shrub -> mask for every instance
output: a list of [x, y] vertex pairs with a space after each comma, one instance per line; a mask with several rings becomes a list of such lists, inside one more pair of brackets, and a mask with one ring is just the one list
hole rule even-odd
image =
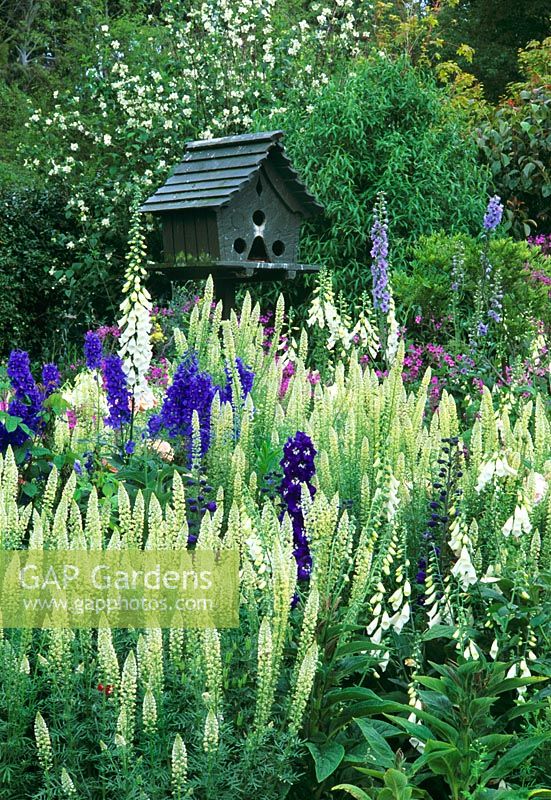
[[[460, 314], [467, 329], [473, 313], [475, 295], [483, 281], [481, 262], [481, 240], [465, 235], [448, 236], [444, 232], [420, 238], [416, 244], [409, 269], [398, 271], [393, 279], [397, 303], [402, 306], [406, 323], [410, 324], [415, 316], [439, 320], [449, 314], [454, 300], [451, 275], [453, 258], [462, 246], [464, 250], [464, 279], [459, 295]], [[542, 320], [547, 326], [551, 325], [551, 310], [549, 300], [549, 287], [543, 282], [530, 277], [534, 274], [551, 275], [549, 260], [536, 249], [531, 247], [525, 242], [516, 242], [508, 237], [491, 240], [488, 250], [488, 258], [494, 269], [499, 273], [503, 291], [504, 319], [509, 352], [518, 350], [518, 346], [526, 337], [530, 320]]]
[[[394, 62], [382, 56], [357, 62], [353, 72], [335, 77], [325, 86], [304, 96], [295, 95], [285, 113], [275, 117], [275, 122], [287, 130], [287, 146], [291, 156], [302, 171], [307, 184], [325, 206], [325, 218], [310, 225], [303, 238], [302, 259], [307, 262], [324, 264], [333, 269], [336, 289], [344, 289], [349, 296], [369, 287], [369, 232], [372, 209], [378, 192], [386, 192], [392, 225], [391, 237], [405, 245], [438, 227], [450, 232], [475, 230], [482, 216], [486, 198], [486, 178], [484, 170], [477, 165], [476, 144], [470, 140], [466, 114], [451, 104], [446, 94], [429, 75], [412, 67], [405, 58]], [[406, 250], [398, 246], [395, 250], [405, 256]]]
[[[96, 269], [88, 269], [85, 274], [78, 274], [77, 265], [71, 263], [71, 251], [55, 243], [55, 236], [62, 236], [66, 242], [72, 241], [76, 236], [64, 214], [64, 199], [58, 192], [34, 189], [8, 189], [0, 193], [0, 312], [4, 321], [0, 338], [0, 353], [5, 354], [13, 347], [22, 347], [35, 356], [45, 354], [54, 343], [52, 333], [57, 333], [57, 346], [64, 348], [76, 325], [79, 331], [108, 305], [106, 285], [110, 280], [101, 266], [103, 260], [96, 259]], [[64, 336], [63, 344], [58, 340]]]
[[528, 235], [534, 226], [547, 231], [551, 223], [551, 176], [549, 166], [551, 162], [551, 94], [549, 90], [549, 49], [551, 45], [551, 37], [542, 43], [534, 42], [520, 55], [519, 61], [525, 76], [525, 82], [511, 85], [509, 95], [478, 132], [478, 143], [484, 158], [491, 170], [495, 189], [507, 202], [507, 225], [515, 235], [523, 237]]

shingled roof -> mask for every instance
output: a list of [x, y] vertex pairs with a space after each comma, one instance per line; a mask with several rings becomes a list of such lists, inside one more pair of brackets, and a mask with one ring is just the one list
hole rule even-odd
[[139, 209], [143, 212], [157, 212], [203, 208], [220, 208], [227, 205], [239, 191], [251, 181], [268, 158], [286, 182], [287, 187], [293, 194], [305, 217], [321, 212], [322, 207], [308, 191], [298, 176], [279, 141], [283, 135], [283, 130], [274, 131], [195, 141], [187, 144], [183, 161], [177, 166], [172, 175]]

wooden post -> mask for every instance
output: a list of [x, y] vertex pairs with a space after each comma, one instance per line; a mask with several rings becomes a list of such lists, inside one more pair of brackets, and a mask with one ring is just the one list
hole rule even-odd
[[213, 274], [214, 284], [214, 294], [215, 302], [222, 301], [223, 305], [222, 319], [229, 319], [231, 309], [235, 308], [236, 281], [234, 277], [225, 277], [223, 278]]

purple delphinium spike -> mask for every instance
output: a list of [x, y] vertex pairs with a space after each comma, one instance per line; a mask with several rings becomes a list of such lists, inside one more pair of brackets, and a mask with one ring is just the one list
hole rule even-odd
[[46, 363], [42, 369], [42, 382], [44, 386], [45, 396], [47, 397], [59, 387], [61, 382], [61, 378], [58, 367], [55, 363]]
[[[237, 357], [235, 361], [244, 400], [251, 391], [255, 376], [254, 372], [250, 367], [246, 366], [241, 358]], [[226, 378], [226, 385], [220, 391], [220, 397], [222, 401], [232, 403], [232, 376], [229, 368], [226, 364], [225, 370]]]
[[[14, 394], [13, 398], [8, 407], [8, 412], [11, 416], [19, 417], [24, 425], [34, 433], [38, 432], [41, 422], [41, 415], [43, 408], [44, 393], [37, 386], [30, 370], [30, 360], [27, 352], [19, 350], [13, 350], [10, 354], [7, 366], [7, 371]], [[4, 425], [0, 423], [0, 451], [5, 451], [9, 445], [20, 446], [30, 437], [20, 426], [9, 433]]]
[[102, 358], [102, 341], [100, 336], [95, 332], [89, 331], [85, 334], [84, 349], [84, 353], [87, 367], [92, 370], [101, 368]]
[[494, 195], [489, 201], [483, 220], [483, 226], [486, 231], [494, 230], [501, 222], [503, 214], [503, 206], [501, 202], [501, 198], [497, 195]]
[[478, 322], [477, 332], [479, 336], [486, 336], [488, 332], [488, 325], [482, 322]]
[[202, 454], [206, 453], [210, 444], [210, 416], [212, 400], [218, 388], [213, 384], [211, 376], [206, 372], [201, 372], [198, 365], [197, 356], [193, 354], [187, 354], [179, 365], [174, 376], [172, 383], [167, 390], [160, 412], [151, 418], [148, 425], [148, 429], [151, 436], [157, 436], [163, 428], [171, 438], [182, 436], [188, 438], [188, 445], [191, 441], [193, 410], [197, 411], [199, 417]]
[[317, 453], [309, 436], [299, 430], [294, 437], [289, 437], [284, 447], [284, 455], [279, 465], [283, 468], [283, 475], [279, 489], [284, 506], [292, 521], [294, 548], [293, 553], [297, 563], [297, 580], [309, 580], [312, 567], [312, 559], [307, 537], [304, 528], [304, 520], [301, 501], [302, 484], [306, 485], [312, 498], [316, 492], [315, 487], [311, 484], [311, 480], [315, 473], [314, 457]]
[[130, 408], [131, 396], [127, 383], [127, 377], [124, 371], [122, 359], [117, 355], [110, 355], [105, 358], [102, 365], [103, 369], [104, 384], [107, 395], [107, 402], [109, 410], [109, 416], [105, 418], [105, 424], [110, 427], [115, 428], [121, 428], [122, 425], [131, 421], [131, 412]]
[[386, 206], [383, 195], [379, 195], [374, 211], [374, 221], [371, 230], [372, 247], [371, 251], [372, 261], [371, 268], [373, 279], [373, 307], [387, 314], [390, 307], [390, 297], [388, 273], [389, 261], [388, 226]]

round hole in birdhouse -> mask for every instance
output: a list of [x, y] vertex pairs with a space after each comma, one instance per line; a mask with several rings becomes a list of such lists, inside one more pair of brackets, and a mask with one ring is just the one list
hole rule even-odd
[[263, 224], [265, 220], [265, 216], [264, 212], [260, 210], [256, 210], [253, 214], [252, 218], [255, 225], [259, 226]]
[[246, 247], [246, 243], [244, 239], [242, 238], [236, 238], [233, 244], [233, 248], [236, 253], [241, 254], [245, 251]]
[[272, 249], [273, 253], [277, 256], [282, 256], [285, 251], [285, 246], [284, 242], [280, 240], [276, 240], [272, 245]]

